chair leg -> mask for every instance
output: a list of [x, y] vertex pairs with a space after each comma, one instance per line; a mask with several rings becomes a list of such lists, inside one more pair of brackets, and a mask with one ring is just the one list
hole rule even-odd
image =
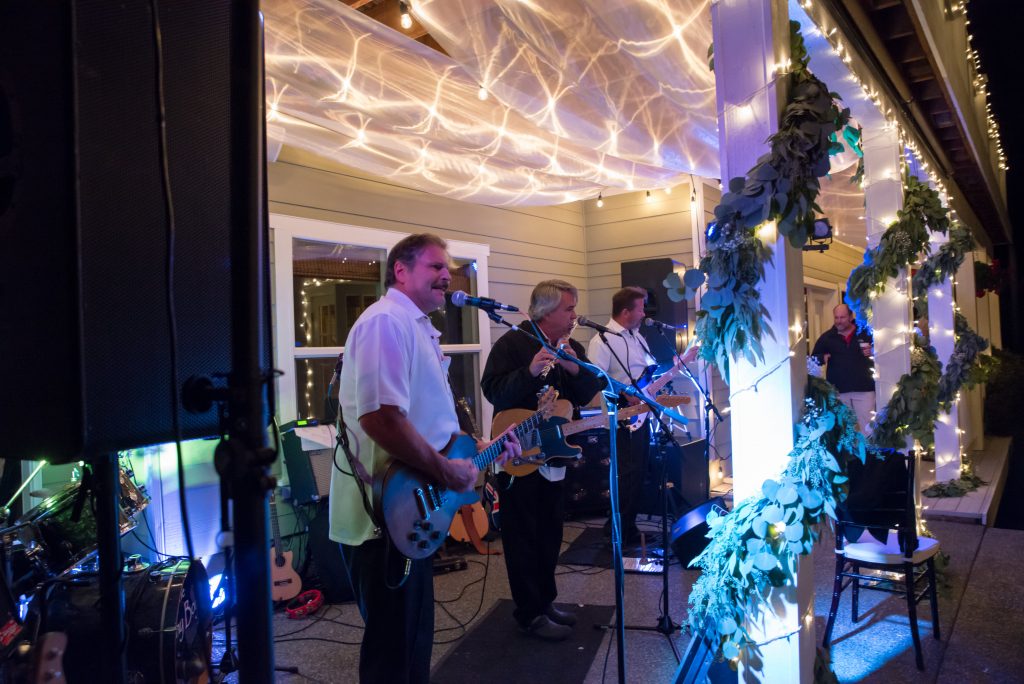
[[837, 552], [836, 557], [835, 577], [833, 589], [832, 599], [823, 640], [823, 648], [829, 648], [831, 642], [831, 638], [842, 590], [842, 573], [845, 563], [845, 556]]
[[912, 563], [908, 562], [904, 564], [904, 570], [910, 627], [915, 651], [917, 669], [924, 670], [924, 665], [918, 626], [915, 593], [914, 568]]
[[[860, 620], [859, 607], [859, 603], [860, 589], [859, 584], [860, 580], [857, 576], [852, 579], [852, 622], [856, 623]], [[852, 565], [852, 569], [855, 574], [860, 574], [860, 566], [854, 562]]]
[[933, 635], [936, 640], [940, 640], [940, 632], [936, 580], [934, 559], [929, 559], [926, 564], [929, 587], [929, 596], [931, 605], [931, 609], [933, 628]]

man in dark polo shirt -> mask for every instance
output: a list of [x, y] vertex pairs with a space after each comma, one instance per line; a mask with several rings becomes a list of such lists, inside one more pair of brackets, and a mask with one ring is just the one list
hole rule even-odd
[[865, 434], [869, 434], [871, 421], [875, 410], [875, 383], [873, 377], [873, 340], [871, 335], [865, 331], [857, 332], [852, 312], [846, 304], [839, 304], [833, 310], [834, 326], [820, 336], [813, 348], [812, 355], [821, 363], [827, 363], [826, 379], [838, 389], [840, 400], [855, 412], [860, 429]]

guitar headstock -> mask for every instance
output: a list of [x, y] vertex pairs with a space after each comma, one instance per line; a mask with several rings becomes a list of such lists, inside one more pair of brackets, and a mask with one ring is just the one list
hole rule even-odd
[[538, 405], [537, 412], [541, 414], [542, 418], [546, 420], [550, 418], [554, 411], [556, 402], [558, 398], [558, 391], [550, 386], [545, 386], [538, 395]]

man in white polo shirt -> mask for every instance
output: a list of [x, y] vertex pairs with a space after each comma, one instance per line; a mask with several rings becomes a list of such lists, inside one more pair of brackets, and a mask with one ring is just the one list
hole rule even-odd
[[[385, 278], [386, 294], [359, 316], [346, 341], [340, 384], [340, 410], [351, 439], [352, 463], [339, 450], [332, 475], [330, 501], [330, 538], [339, 543], [365, 626], [360, 655], [359, 678], [362, 683], [428, 682], [434, 623], [432, 559], [406, 560], [382, 534], [371, 516], [372, 482], [383, 476], [393, 457], [423, 472], [448, 489], [467, 492], [477, 482], [478, 470], [470, 459], [449, 460], [439, 452], [460, 429], [447, 374], [450, 360], [442, 355], [439, 342], [441, 333], [432, 325], [427, 314], [442, 307], [450, 280], [446, 242], [436, 235], [422, 234], [406, 236], [389, 252]], [[506, 457], [521, 453], [513, 437], [506, 447]]]

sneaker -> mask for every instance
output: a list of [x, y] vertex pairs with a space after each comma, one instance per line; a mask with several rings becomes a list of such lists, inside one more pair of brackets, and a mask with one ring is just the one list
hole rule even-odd
[[553, 622], [557, 624], [571, 627], [575, 625], [577, 621], [576, 614], [570, 611], [562, 610], [551, 604], [546, 609], [544, 614]]
[[520, 626], [520, 630], [528, 634], [543, 640], [555, 642], [564, 640], [570, 635], [572, 631], [570, 627], [558, 624], [549, 619], [548, 615], [539, 615], [532, 620], [527, 626]]

